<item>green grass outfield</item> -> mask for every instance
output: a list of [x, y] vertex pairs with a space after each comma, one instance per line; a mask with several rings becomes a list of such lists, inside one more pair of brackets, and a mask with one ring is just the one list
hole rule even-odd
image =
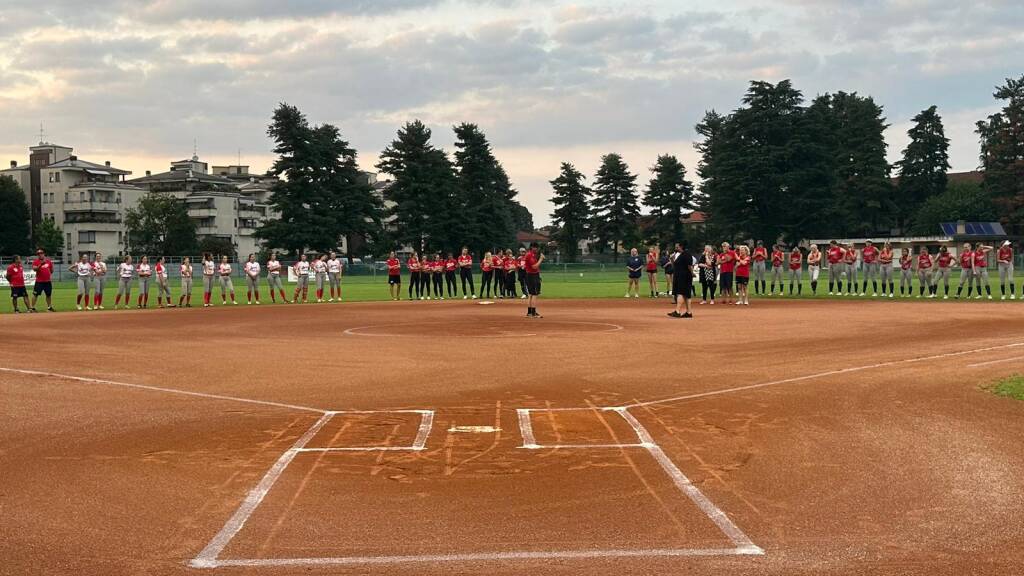
[[[626, 276], [624, 272], [594, 269], [581, 271], [559, 267], [543, 272], [543, 298], [622, 298], [626, 291]], [[386, 301], [390, 299], [385, 275], [350, 275], [343, 279], [343, 295], [345, 301]], [[76, 289], [74, 282], [65, 281], [54, 284], [53, 301], [56, 311], [75, 311]], [[870, 298], [828, 296], [827, 274], [819, 283], [817, 296], [811, 295], [810, 285], [804, 274], [802, 299], [816, 298], [853, 300]], [[112, 278], [106, 284], [104, 307], [112, 310], [116, 293], [116, 284]], [[234, 282], [239, 306], [245, 306], [245, 284], [243, 279], [235, 277]], [[0, 289], [3, 295], [0, 305], [0, 313], [12, 313], [8, 287]], [[994, 300], [999, 301], [998, 276], [990, 270], [990, 278]], [[193, 290], [193, 307], [202, 305], [202, 293], [201, 282]], [[265, 279], [261, 284], [263, 306], [270, 304]], [[642, 298], [648, 295], [646, 274], [640, 280], [640, 293]], [[1015, 283], [1019, 300], [1024, 281], [1024, 274], [1018, 274]], [[179, 281], [171, 278], [172, 293], [176, 303], [179, 293]], [[150, 307], [156, 307], [156, 288], [150, 287]], [[213, 303], [220, 306], [219, 286], [214, 289]], [[659, 290], [666, 289], [664, 276], [659, 273]], [[294, 285], [286, 283], [285, 288], [290, 299], [293, 292]], [[955, 290], [958, 276], [955, 272], [951, 285], [951, 295]], [[137, 293], [138, 282], [133, 284], [133, 306]], [[403, 283], [403, 299], [408, 293], [408, 285]], [[910, 298], [906, 301], [930, 301], [926, 299]], [[475, 278], [477, 290], [480, 282], [479, 273]], [[314, 298], [315, 290], [311, 283], [310, 296]], [[41, 310], [46, 306], [40, 302], [36, 308]], [[754, 293], [751, 284], [751, 297], [758, 298]], [[942, 290], [940, 285], [939, 297], [935, 300], [941, 300]], [[915, 279], [914, 285], [916, 296], [918, 284]], [[406, 274], [402, 282], [409, 281]], [[701, 289], [697, 284], [698, 298]]]

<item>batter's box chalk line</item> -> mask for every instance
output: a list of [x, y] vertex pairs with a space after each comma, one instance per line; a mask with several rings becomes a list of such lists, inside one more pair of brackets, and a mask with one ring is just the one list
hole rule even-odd
[[[598, 409], [615, 412], [629, 424], [637, 435], [637, 443], [624, 444], [538, 445], [533, 433], [530, 413], [541, 409], [517, 409], [523, 444], [520, 448], [532, 450], [549, 449], [642, 449], [648, 452], [672, 481], [676, 488], [697, 506], [733, 544], [733, 548], [682, 548], [520, 551], [456, 554], [286, 558], [219, 558], [225, 548], [241, 530], [294, 458], [304, 452], [347, 451], [419, 451], [424, 449], [432, 428], [435, 414], [433, 410], [363, 411], [326, 411], [272, 466], [256, 486], [247, 495], [237, 510], [207, 545], [189, 564], [193, 568], [297, 566], [340, 565], [370, 565], [559, 559], [651, 557], [757, 556], [765, 553], [756, 545], [679, 470], [650, 435], [644, 426], [624, 407]], [[413, 413], [422, 415], [415, 440], [409, 446], [385, 447], [305, 448], [308, 444], [336, 414], [379, 414]]]

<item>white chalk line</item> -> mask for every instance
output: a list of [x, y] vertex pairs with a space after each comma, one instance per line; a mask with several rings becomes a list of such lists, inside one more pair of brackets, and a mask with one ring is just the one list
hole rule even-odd
[[424, 449], [433, 424], [434, 416], [434, 411], [426, 411], [422, 413], [421, 422], [415, 439], [411, 448], [413, 450], [422, 450]]
[[969, 364], [968, 367], [978, 367], [1007, 362], [1022, 360], [1024, 360], [1024, 356], [1019, 356], [1017, 357], [1007, 358], [984, 362]]
[[209, 567], [241, 529], [291, 462], [299, 452], [326, 424], [335, 415], [331, 413], [326, 413], [297, 440], [293, 446], [282, 454], [257, 485], [247, 495], [242, 503], [233, 515], [200, 553], [189, 564], [194, 567]]
[[331, 411], [315, 408], [261, 400], [198, 392], [147, 385], [127, 383], [95, 378], [48, 372], [4, 367], [0, 367], [0, 371], [29, 375], [50, 377], [87, 383], [108, 385], [159, 392], [183, 395], [209, 399], [230, 401], [312, 412], [323, 414], [331, 413]]
[[530, 409], [517, 409], [518, 421], [519, 421], [521, 433], [524, 441], [522, 448], [532, 449], [539, 448], [535, 439], [529, 414], [530, 414]]
[[606, 410], [620, 408], [631, 408], [664, 404], [693, 399], [745, 391], [837, 375], [893, 366], [934, 360], [976, 353], [1024, 346], [1024, 342], [940, 354], [923, 357], [891, 361], [828, 371], [772, 381], [737, 387], [706, 392], [684, 395], [662, 399], [629, 404], [619, 407], [606, 408]]
[[[383, 324], [369, 325], [350, 328], [343, 331], [343, 335], [373, 337], [421, 337], [421, 334], [370, 333], [361, 332], [368, 329], [406, 326], [422, 326], [441, 325], [436, 323], [403, 322], [405, 323]], [[519, 333], [512, 333], [506, 332], [499, 334], [468, 334], [464, 335], [454, 334], [448, 334], [449, 337], [480, 338], [510, 338], [538, 336], [540, 334], [527, 332]], [[554, 321], [555, 324], [587, 325], [609, 327], [609, 329], [591, 332], [595, 334], [614, 332], [624, 330], [623, 326], [614, 323], [579, 321]], [[560, 334], [556, 329], [546, 335], [555, 335]], [[443, 325], [449, 328], [450, 325]]]
[[337, 557], [311, 558], [235, 559], [215, 560], [202, 565], [192, 565], [196, 568], [299, 566], [379, 564], [475, 562], [525, 560], [566, 559], [622, 558], [637, 557], [697, 557], [763, 555], [761, 548], [739, 548], [709, 549], [633, 549], [538, 551], [453, 554], [435, 555]]

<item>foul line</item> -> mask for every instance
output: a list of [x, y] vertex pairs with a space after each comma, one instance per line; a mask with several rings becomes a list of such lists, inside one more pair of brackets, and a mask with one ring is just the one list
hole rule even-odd
[[287, 467], [300, 451], [323, 427], [334, 415], [334, 413], [324, 413], [295, 443], [291, 448], [284, 452], [264, 476], [256, 487], [249, 492], [241, 505], [234, 514], [216, 535], [189, 565], [196, 568], [216, 566], [216, 560], [228, 544], [240, 530]]
[[0, 367], [0, 371], [27, 375], [51, 377], [94, 384], [100, 384], [182, 395], [211, 399], [231, 401], [304, 411], [308, 411], [326, 415], [330, 411], [310, 407], [267, 401], [176, 389], [146, 385], [127, 383], [100, 379], [40, 371]]
[[889, 361], [875, 364], [846, 368], [772, 381], [725, 389], [679, 396], [657, 400], [633, 403], [618, 407], [607, 408], [613, 410], [620, 408], [630, 408], [665, 404], [679, 401], [713, 396], [762, 388], [831, 376], [893, 366], [927, 361], [959, 356], [976, 353], [1024, 346], [1024, 342], [975, 349], [901, 360]]
[[984, 362], [977, 363], [973, 364], [969, 364], [968, 367], [979, 367], [994, 364], [1013, 361], [1020, 360], [1024, 360], [1024, 356], [1019, 356], [1017, 357], [1007, 358]]

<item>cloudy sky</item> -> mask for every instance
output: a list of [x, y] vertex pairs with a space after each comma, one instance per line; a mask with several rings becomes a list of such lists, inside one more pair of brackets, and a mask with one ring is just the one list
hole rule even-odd
[[481, 125], [539, 225], [549, 221], [548, 183], [565, 159], [592, 175], [602, 153], [620, 152], [645, 183], [658, 153], [678, 154], [692, 174], [694, 125], [708, 108], [728, 111], [736, 107], [748, 81], [792, 79], [808, 98], [822, 92], [843, 90], [872, 95], [884, 107], [891, 127], [887, 136], [893, 161], [905, 145], [909, 118], [929, 105], [938, 105], [951, 141], [953, 170], [972, 170], [978, 162], [973, 123], [996, 109], [992, 86], [1024, 73], [1024, 4], [1018, 0], [761, 0], [590, 2], [511, 0], [91, 0], [41, 0], [35, 3], [1, 0], [0, 5], [0, 159], [25, 161], [43, 123], [46, 140], [74, 147], [80, 157], [136, 171], [165, 171], [169, 161], [189, 156], [196, 139], [201, 157], [212, 164], [243, 162], [264, 171], [272, 160], [265, 128], [275, 104], [284, 101], [297, 105], [315, 122], [334, 122], [360, 153], [361, 165], [369, 170], [400, 124], [417, 117], [433, 127], [437, 144], [451, 150], [451, 125], [467, 120]]

